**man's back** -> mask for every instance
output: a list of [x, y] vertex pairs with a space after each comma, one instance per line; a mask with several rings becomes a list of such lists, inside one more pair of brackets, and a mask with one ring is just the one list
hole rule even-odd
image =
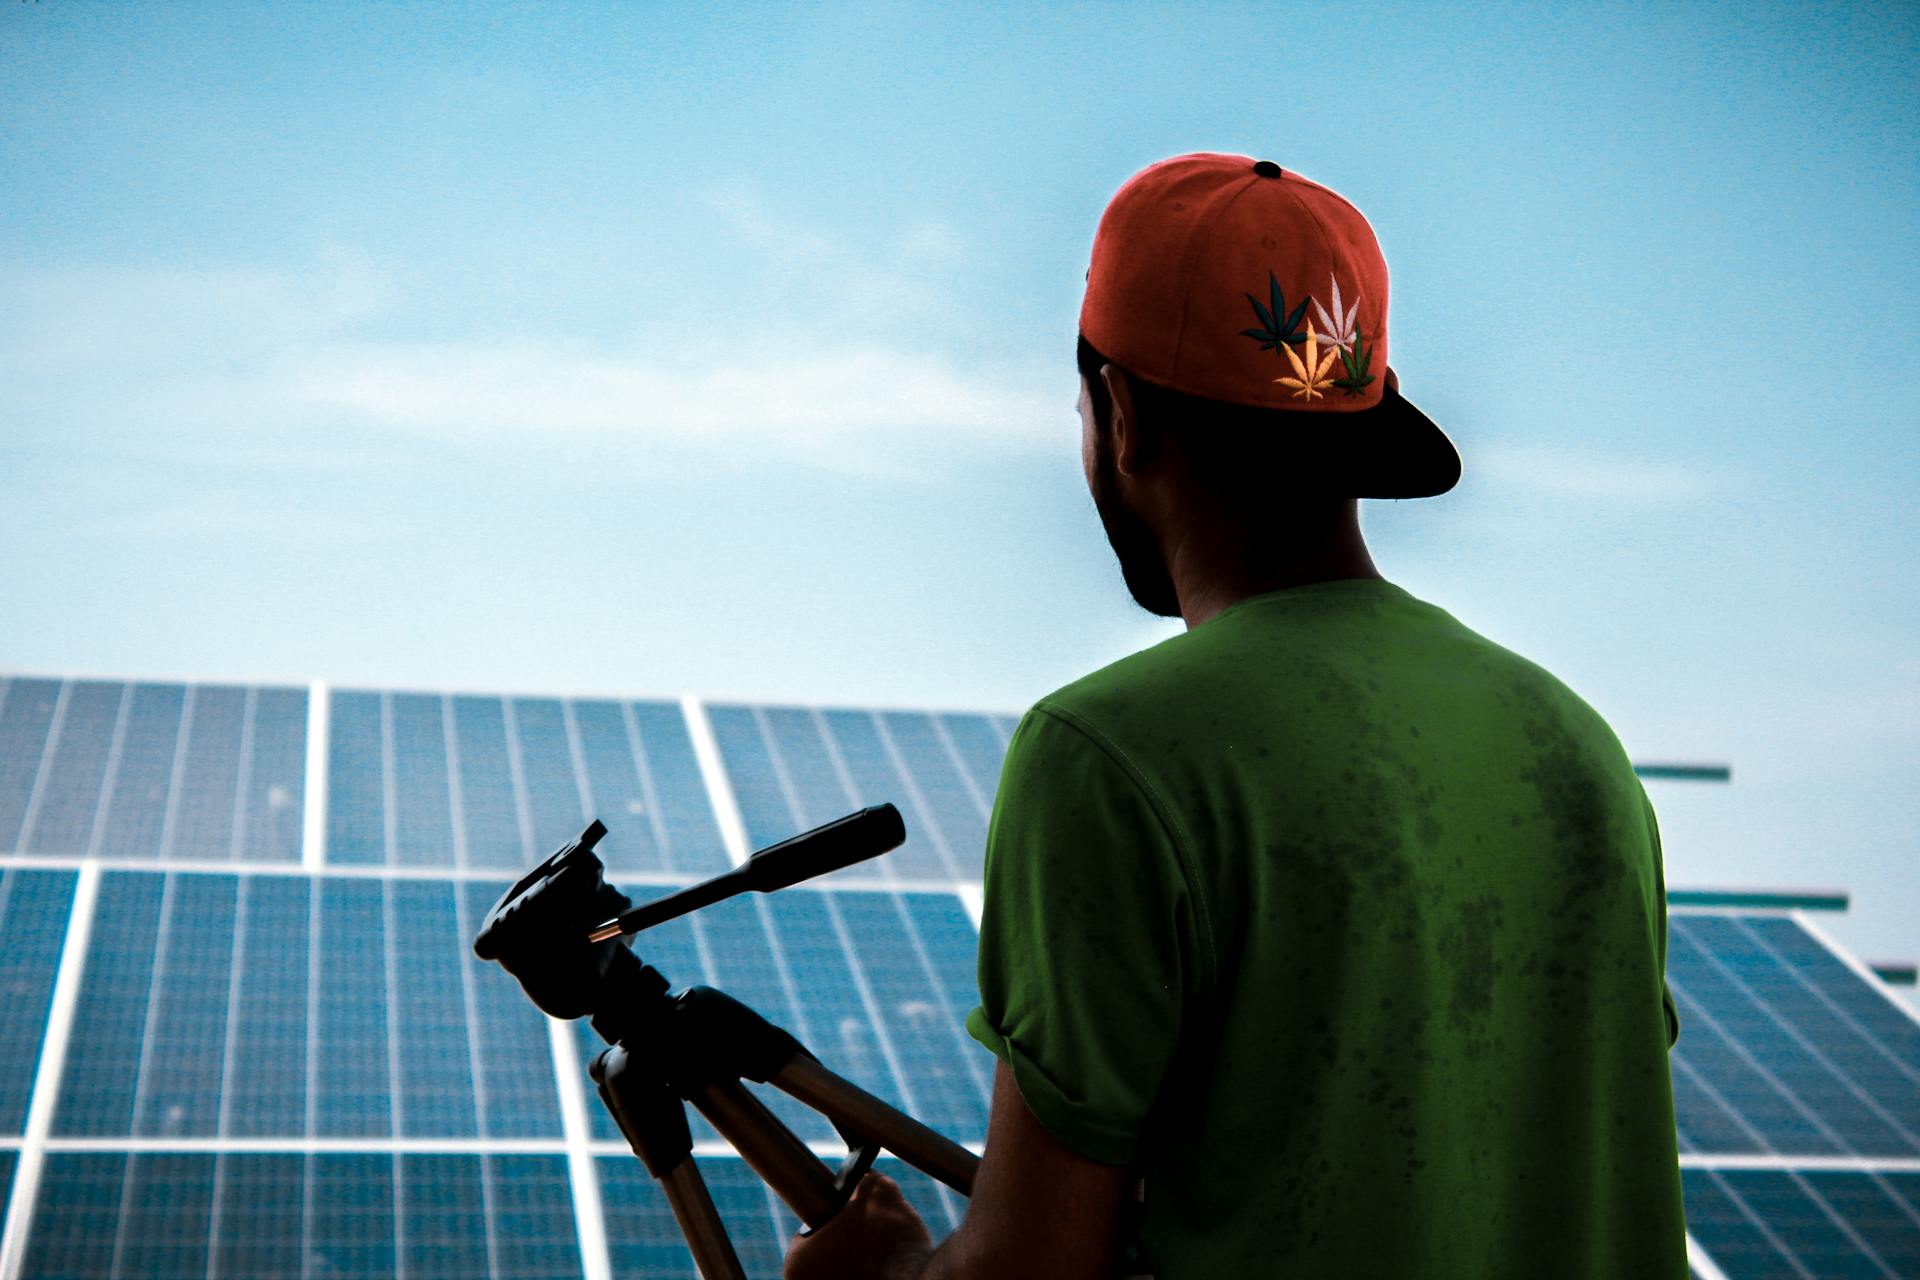
[[1191, 1276], [1682, 1276], [1687, 1271], [1667, 1051], [1677, 1030], [1663, 984], [1665, 913], [1657, 825], [1617, 739], [1599, 715], [1551, 675], [1388, 582], [1355, 577], [1246, 598], [1203, 625], [1073, 683], [1035, 705], [1011, 743], [990, 834], [976, 1035], [1011, 1065], [1034, 1115], [1068, 1145], [1096, 1160], [1137, 1167], [1147, 1180], [1137, 1239], [1160, 1280]]

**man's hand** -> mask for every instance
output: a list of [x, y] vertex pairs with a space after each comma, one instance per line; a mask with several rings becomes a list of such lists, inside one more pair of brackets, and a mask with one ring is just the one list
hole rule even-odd
[[786, 1256], [783, 1273], [785, 1280], [885, 1280], [917, 1274], [934, 1249], [927, 1227], [890, 1177], [868, 1172], [854, 1190], [845, 1206], [837, 1215], [811, 1235], [795, 1237]]
[[922, 1222], [891, 1179], [868, 1173], [841, 1213], [810, 1237], [795, 1240], [786, 1258], [784, 1280], [1109, 1280], [1117, 1266], [1122, 1208], [1133, 1179], [1125, 1169], [1093, 1162], [1065, 1146], [1042, 1126], [1022, 1098], [1012, 1072], [1002, 1062], [997, 1068], [985, 1150], [964, 1220], [936, 1252]]

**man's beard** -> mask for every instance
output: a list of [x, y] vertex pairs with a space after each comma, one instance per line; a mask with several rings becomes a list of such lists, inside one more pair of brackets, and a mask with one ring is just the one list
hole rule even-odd
[[1142, 517], [1127, 507], [1119, 496], [1117, 471], [1112, 454], [1110, 438], [1103, 435], [1096, 438], [1092, 493], [1094, 503], [1130, 594], [1139, 606], [1160, 618], [1182, 617], [1177, 591], [1166, 566], [1159, 542]]

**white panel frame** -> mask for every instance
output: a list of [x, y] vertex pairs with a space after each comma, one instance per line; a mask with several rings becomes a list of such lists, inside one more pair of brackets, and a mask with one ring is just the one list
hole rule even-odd
[[8, 1199], [4, 1230], [0, 1232], [0, 1280], [17, 1280], [23, 1273], [27, 1238], [60, 1085], [75, 1010], [84, 975], [84, 964], [91, 934], [101, 875], [99, 863], [86, 861], [80, 864], [51, 1001], [50, 1011], [30, 1099], [13, 1183]]

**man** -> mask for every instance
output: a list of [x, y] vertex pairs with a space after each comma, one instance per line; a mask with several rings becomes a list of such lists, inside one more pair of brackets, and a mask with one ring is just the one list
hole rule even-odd
[[[1457, 482], [1460, 459], [1442, 431], [1402, 397], [1388, 360], [1386, 265], [1366, 218], [1330, 189], [1262, 160], [1201, 152], [1150, 165], [1121, 188], [1100, 220], [1081, 318], [1083, 456], [1095, 504], [1135, 601], [1188, 630], [1041, 698], [1012, 737], [990, 824], [974, 1035], [1000, 1058], [982, 1167], [963, 1225], [938, 1251], [891, 1181], [869, 1177], [842, 1215], [789, 1251], [788, 1277], [1355, 1277], [1682, 1277], [1687, 1271], [1668, 1053], [1679, 1027], [1665, 984], [1665, 890], [1656, 817], [1616, 737], [1601, 716], [1553, 676], [1380, 576], [1359, 533], [1357, 498], [1437, 496]], [[1463, 323], [1460, 352], [1487, 357]]]

